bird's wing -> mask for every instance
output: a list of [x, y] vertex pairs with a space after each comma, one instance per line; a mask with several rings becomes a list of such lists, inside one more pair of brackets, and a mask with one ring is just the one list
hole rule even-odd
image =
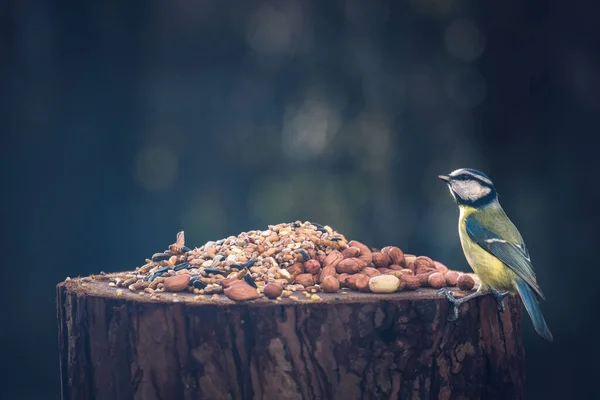
[[473, 215], [466, 218], [466, 230], [470, 238], [481, 247], [496, 257], [511, 269], [521, 278], [543, 299], [545, 299], [544, 295], [536, 280], [535, 274], [533, 270], [528, 251], [525, 245], [522, 241], [518, 243], [511, 242], [500, 237], [500, 236], [481, 225], [479, 221]]

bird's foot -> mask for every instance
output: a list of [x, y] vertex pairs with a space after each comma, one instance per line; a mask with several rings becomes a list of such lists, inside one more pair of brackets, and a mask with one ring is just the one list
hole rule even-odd
[[503, 299], [510, 293], [508, 292], [504, 292], [502, 293], [494, 289], [490, 289], [491, 292], [496, 299], [499, 312], [503, 312], [505, 311], [505, 307], [503, 301]]
[[458, 306], [463, 303], [462, 302], [461, 300], [456, 298], [451, 291], [450, 291], [446, 288], [442, 288], [436, 293], [439, 295], [444, 295], [448, 301], [452, 304], [452, 310], [448, 318], [449, 321], [454, 321], [458, 319], [459, 312], [458, 311]]

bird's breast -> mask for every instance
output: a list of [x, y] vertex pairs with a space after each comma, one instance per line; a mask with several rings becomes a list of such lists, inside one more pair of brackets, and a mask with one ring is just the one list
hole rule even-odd
[[482, 283], [500, 291], [507, 291], [514, 292], [515, 290], [513, 280], [516, 275], [497, 258], [474, 242], [469, 236], [466, 230], [466, 218], [476, 210], [465, 207], [461, 207], [461, 212], [459, 220], [459, 234], [461, 243], [465, 257], [469, 265], [478, 276]]

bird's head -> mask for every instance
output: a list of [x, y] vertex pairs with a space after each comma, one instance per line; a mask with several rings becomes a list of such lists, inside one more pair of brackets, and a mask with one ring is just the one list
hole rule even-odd
[[491, 180], [486, 175], [479, 171], [467, 168], [463, 168], [453, 171], [448, 176], [440, 175], [439, 178], [447, 184], [452, 195], [458, 204], [478, 208], [486, 205], [497, 199], [497, 193]]

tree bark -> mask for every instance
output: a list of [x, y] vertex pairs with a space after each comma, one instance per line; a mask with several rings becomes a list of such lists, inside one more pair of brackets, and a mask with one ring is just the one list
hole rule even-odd
[[180, 294], [176, 297], [165, 293], [160, 302], [126, 291], [120, 296], [104, 282], [83, 280], [78, 278], [57, 285], [57, 296], [62, 399], [211, 399], [499, 399], [519, 399], [525, 397], [524, 354], [521, 331], [521, 303], [517, 297], [507, 296], [505, 313], [498, 313], [494, 297], [488, 295], [465, 303], [456, 322], [447, 321], [450, 305], [432, 289], [381, 295], [365, 293], [321, 294], [323, 302], [313, 302], [298, 293], [298, 301], [287, 299], [280, 303], [263, 299], [246, 303], [235, 303], [221, 296], [220, 301], [194, 300], [192, 295]]

